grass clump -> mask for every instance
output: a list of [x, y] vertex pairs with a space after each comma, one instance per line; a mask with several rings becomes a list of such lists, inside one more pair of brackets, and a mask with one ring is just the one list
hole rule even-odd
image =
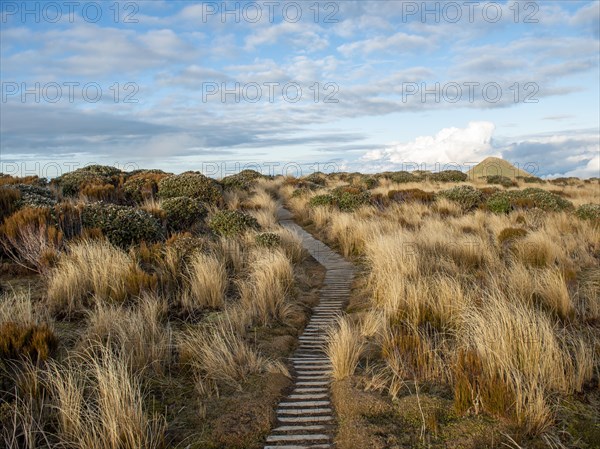
[[343, 317], [337, 322], [337, 327], [330, 331], [327, 340], [326, 352], [332, 364], [332, 377], [336, 380], [342, 380], [353, 375], [358, 364], [365, 345], [358, 327], [352, 323], [349, 317]]
[[143, 241], [149, 242], [156, 241], [162, 238], [162, 228], [158, 220], [149, 213], [143, 210], [126, 206], [120, 206], [108, 203], [99, 202], [85, 205], [81, 213], [83, 227], [98, 229], [108, 238], [110, 242], [120, 247], [125, 248], [132, 244], [139, 243]]
[[158, 184], [158, 196], [163, 199], [186, 196], [212, 205], [221, 203], [223, 199], [220, 186], [213, 180], [199, 173], [188, 172], [180, 175], [174, 175], [161, 179]]
[[524, 237], [528, 234], [527, 230], [520, 228], [514, 228], [510, 227], [504, 229], [500, 232], [498, 236], [498, 240], [500, 244], [510, 243]]
[[58, 346], [58, 338], [48, 324], [25, 324], [12, 322], [8, 322], [0, 323], [0, 358], [7, 360], [29, 360], [36, 364], [49, 358], [56, 350]]
[[258, 221], [250, 215], [237, 210], [230, 210], [226, 211], [220, 211], [211, 216], [208, 223], [209, 227], [214, 233], [224, 237], [239, 235], [249, 230], [255, 229], [259, 229]]
[[57, 315], [69, 315], [82, 311], [93, 302], [106, 302], [121, 303], [131, 297], [139, 296], [143, 291], [156, 289], [156, 277], [144, 272], [129, 254], [103, 240], [95, 241], [84, 240], [70, 245], [68, 253], [61, 256], [56, 267], [49, 273], [47, 294], [49, 308]]

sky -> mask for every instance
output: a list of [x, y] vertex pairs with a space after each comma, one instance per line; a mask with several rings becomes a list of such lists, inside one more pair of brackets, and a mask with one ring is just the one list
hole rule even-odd
[[318, 170], [375, 172], [388, 170], [466, 168], [489, 156], [501, 157], [539, 176], [600, 176], [600, 1], [440, 1], [270, 1], [204, 2], [182, 1], [1, 1], [0, 6], [0, 172], [51, 177], [95, 162], [125, 169], [158, 168], [172, 172], [198, 170], [217, 178], [250, 167], [266, 173], [299, 175]]

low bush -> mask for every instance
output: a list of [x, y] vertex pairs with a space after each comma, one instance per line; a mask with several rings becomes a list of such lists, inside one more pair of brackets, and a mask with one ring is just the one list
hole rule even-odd
[[496, 213], [507, 213], [512, 210], [522, 208], [522, 209], [537, 208], [546, 211], [558, 211], [569, 210], [573, 208], [573, 204], [569, 201], [557, 195], [542, 189], [536, 188], [528, 188], [523, 190], [514, 190], [497, 193], [488, 198], [486, 205], [487, 209]]
[[431, 192], [424, 191], [420, 189], [408, 189], [404, 190], [390, 190], [387, 195], [389, 199], [398, 202], [413, 202], [430, 203], [435, 200], [435, 194]]
[[343, 187], [338, 187], [332, 190], [331, 194], [335, 199], [335, 204], [341, 211], [350, 212], [369, 202], [370, 198], [370, 192], [354, 187], [341, 186]]
[[132, 172], [123, 185], [123, 191], [127, 200], [131, 202], [140, 203], [145, 200], [152, 199], [155, 197], [158, 192], [158, 185], [161, 180], [171, 175], [169, 175], [160, 170], [140, 170], [142, 171]]
[[82, 211], [82, 223], [84, 227], [100, 229], [103, 234], [114, 244], [121, 247], [125, 247], [143, 241], [149, 242], [159, 240], [162, 236], [162, 229], [158, 220], [149, 213], [145, 211], [131, 207], [99, 202], [85, 205]]
[[416, 182], [420, 180], [421, 179], [413, 174], [413, 173], [405, 171], [397, 171], [399, 172], [394, 172], [388, 175], [388, 178], [392, 181], [396, 183], [403, 183]]
[[304, 181], [319, 185], [320, 186], [325, 186], [327, 181], [327, 177], [324, 173], [320, 172], [314, 172], [304, 178]]
[[254, 170], [246, 169], [234, 175], [226, 176], [221, 180], [221, 184], [227, 189], [236, 189], [249, 190], [253, 187], [257, 180], [261, 178], [265, 178], [265, 176], [258, 172]]
[[182, 173], [184, 174], [170, 176], [162, 179], [158, 184], [158, 196], [163, 199], [185, 196], [199, 200], [208, 204], [219, 204], [223, 201], [221, 188], [214, 180], [199, 173]]
[[259, 233], [255, 236], [255, 241], [257, 245], [269, 248], [273, 248], [277, 247], [281, 245], [281, 239], [280, 235], [270, 232], [265, 232]]
[[89, 195], [95, 192], [106, 194], [109, 184], [114, 187], [118, 186], [123, 177], [123, 172], [115, 167], [96, 165], [92, 165], [63, 174], [52, 182], [61, 188], [63, 194], [69, 196], [75, 196], [82, 192], [86, 188]]
[[536, 183], [541, 184], [546, 182], [542, 179], [538, 177], [533, 176], [523, 177], [519, 177], [518, 175], [517, 179], [521, 180], [526, 183]]
[[516, 186], [517, 184], [511, 179], [505, 176], [499, 175], [494, 175], [490, 176], [486, 176], [486, 182], [489, 184], [494, 184], [501, 185], [506, 188]]
[[209, 220], [208, 225], [211, 230], [216, 234], [227, 237], [241, 234], [252, 229], [259, 229], [258, 221], [253, 217], [248, 214], [235, 210], [231, 211], [220, 211], [214, 214]]
[[463, 182], [468, 179], [468, 175], [458, 170], [446, 170], [430, 174], [428, 177], [431, 181], [446, 182]]
[[467, 185], [460, 185], [438, 193], [438, 195], [460, 204], [464, 209], [469, 210], [479, 206], [483, 201], [484, 197], [483, 193], [479, 190]]
[[323, 194], [321, 195], [317, 195], [312, 197], [309, 201], [309, 206], [314, 207], [332, 205], [335, 203], [335, 199], [332, 195], [328, 194]]
[[166, 215], [167, 225], [170, 231], [180, 231], [187, 230], [196, 224], [200, 223], [206, 215], [207, 211], [206, 209], [200, 201], [187, 197], [176, 197], [172, 198], [168, 198], [162, 201], [161, 206]]
[[596, 221], [600, 220], [600, 204], [594, 204], [588, 203], [590, 204], [585, 204], [578, 207], [575, 212], [575, 215], [579, 218], [583, 220], [591, 220]]

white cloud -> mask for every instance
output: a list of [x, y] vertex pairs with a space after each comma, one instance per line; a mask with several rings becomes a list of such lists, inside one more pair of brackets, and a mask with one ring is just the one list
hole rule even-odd
[[409, 164], [413, 163], [422, 164], [439, 164], [476, 162], [488, 156], [499, 156], [499, 151], [492, 146], [492, 138], [495, 128], [494, 123], [483, 121], [469, 122], [466, 128], [460, 128], [452, 127], [443, 129], [433, 136], [421, 136], [409, 142], [394, 144], [385, 149], [370, 151], [362, 159], [366, 161], [386, 161], [392, 164]]
[[388, 36], [379, 36], [342, 45], [337, 48], [339, 52], [346, 56], [350, 56], [354, 53], [358, 53], [369, 54], [375, 52], [392, 50], [395, 53], [404, 53], [408, 51], [412, 51], [418, 49], [425, 49], [431, 47], [431, 40], [421, 36], [408, 34], [401, 32]]

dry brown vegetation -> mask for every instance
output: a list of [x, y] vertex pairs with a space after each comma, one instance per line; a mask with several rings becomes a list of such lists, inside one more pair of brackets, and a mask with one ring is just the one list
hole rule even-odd
[[[296, 195], [296, 188], [288, 184], [281, 189], [294, 213], [315, 233], [365, 268], [361, 300], [330, 339], [329, 352], [335, 379], [355, 379], [341, 384], [384, 392], [397, 402], [408, 396], [418, 401], [420, 393], [442, 391], [441, 398], [451, 398], [452, 422], [484, 415], [498, 420], [494, 428], [502, 441], [502, 431], [521, 444], [561, 444], [570, 447], [593, 447], [595, 434], [564, 433], [564, 428], [573, 428], [561, 404], [578, 398], [585, 403], [597, 404], [600, 348], [599, 317], [600, 292], [597, 281], [600, 252], [600, 222], [576, 218], [571, 211], [543, 211], [524, 202], [508, 213], [502, 214], [436, 195], [414, 195], [416, 189], [434, 194], [457, 185], [427, 181], [397, 184], [382, 176], [370, 192], [372, 200], [346, 212], [332, 205], [319, 205], [310, 199], [327, 193], [344, 183], [354, 183], [351, 176], [331, 175], [326, 185]], [[597, 181], [566, 186], [544, 185], [540, 188], [557, 193], [577, 204], [600, 203]], [[443, 445], [437, 424], [428, 423], [423, 415], [422, 426], [412, 444], [437, 444], [441, 447], [464, 447]], [[484, 183], [463, 182], [458, 184], [484, 190], [492, 187]], [[482, 435], [472, 440], [473, 447], [489, 447]], [[598, 413], [588, 412], [589, 423], [599, 418]], [[530, 187], [521, 183], [513, 189]], [[404, 418], [397, 412], [399, 426]], [[341, 447], [358, 447], [349, 442]]]

